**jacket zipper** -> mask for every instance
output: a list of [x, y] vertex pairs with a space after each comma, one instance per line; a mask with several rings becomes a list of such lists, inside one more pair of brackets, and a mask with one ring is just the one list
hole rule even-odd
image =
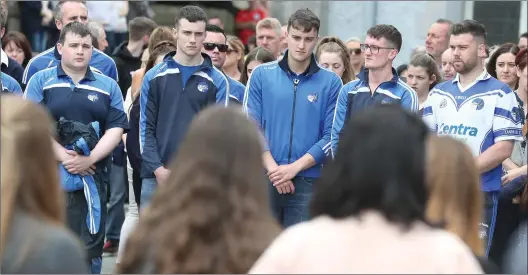
[[291, 124], [290, 135], [289, 147], [288, 158], [288, 163], [290, 163], [291, 159], [292, 150], [293, 134], [294, 127], [295, 113], [296, 99], [297, 91], [297, 87], [299, 83], [299, 79], [295, 79], [293, 80], [294, 86], [294, 94], [292, 110]]

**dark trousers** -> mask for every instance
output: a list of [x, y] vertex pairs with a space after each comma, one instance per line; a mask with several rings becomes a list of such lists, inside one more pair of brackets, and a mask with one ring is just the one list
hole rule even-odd
[[[103, 253], [103, 249], [105, 236], [106, 208], [106, 196], [100, 196], [101, 206], [101, 220], [99, 230], [97, 234], [91, 234], [86, 223], [86, 217], [88, 213], [88, 205], [85, 198], [84, 190], [77, 191], [66, 193], [67, 205], [67, 224], [70, 230], [81, 239], [85, 246], [87, 253], [90, 267], [92, 267], [93, 263], [98, 263]], [[98, 273], [93, 271], [99, 268], [91, 268], [93, 273]]]
[[291, 193], [285, 194], [279, 194], [276, 188], [268, 180], [269, 192], [269, 196], [272, 213], [279, 223], [285, 228], [310, 219], [309, 208], [309, 204], [311, 200], [313, 192], [313, 184], [316, 178], [312, 178], [297, 176], [293, 180], [295, 191], [292, 195]]
[[499, 203], [498, 201], [499, 195], [499, 191], [494, 191], [490, 192], [484, 192], [484, 197], [485, 201], [484, 206], [484, 216], [481, 224], [480, 225], [481, 229], [480, 236], [483, 241], [484, 241], [485, 245], [485, 255], [488, 257], [491, 246], [495, 229], [497, 215]]

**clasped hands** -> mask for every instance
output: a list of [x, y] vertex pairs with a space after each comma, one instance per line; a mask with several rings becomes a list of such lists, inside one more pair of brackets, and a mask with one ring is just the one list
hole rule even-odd
[[72, 150], [65, 149], [65, 153], [61, 158], [62, 164], [69, 173], [73, 174], [77, 174], [83, 176], [91, 175], [95, 174], [96, 167], [94, 166], [95, 162], [91, 156], [86, 156], [80, 155], [76, 152]]
[[281, 165], [269, 170], [268, 171], [267, 175], [270, 181], [280, 194], [295, 193], [295, 187], [292, 181], [292, 179], [302, 170], [294, 163], [291, 164]]

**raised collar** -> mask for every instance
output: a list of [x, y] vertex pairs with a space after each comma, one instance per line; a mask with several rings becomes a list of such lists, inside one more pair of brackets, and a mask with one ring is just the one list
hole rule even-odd
[[[485, 68], [482, 73], [476, 78], [474, 82], [476, 83], [476, 82], [489, 79], [491, 77]], [[455, 77], [452, 81], [453, 82], [451, 83], [460, 82], [460, 78], [459, 80], [460, 75], [457, 73]]]
[[[202, 53], [201, 54], [204, 60], [202, 64], [201, 64], [199, 69], [201, 70], [206, 68], [211, 69], [213, 68], [213, 64], [211, 59], [208, 54]], [[164, 61], [177, 63], [173, 58], [176, 53], [176, 51], [174, 51], [167, 53], [164, 57]]]
[[[88, 67], [85, 74], [85, 75], [83, 79], [87, 79], [91, 81], [95, 81], [96, 80], [94, 74], [91, 69], [89, 65]], [[57, 67], [57, 73], [58, 77], [62, 77], [67, 76], [69, 77], [65, 71], [63, 70], [62, 65], [60, 62], [59, 65]]]
[[[364, 83], [369, 83], [368, 74], [369, 76], [369, 71], [368, 69], [363, 67], [362, 71], [356, 76]], [[398, 82], [399, 78], [399, 77], [396, 70], [393, 67], [392, 70], [393, 78], [389, 81], [395, 84]]]
[[[318, 65], [314, 54], [311, 54], [311, 60], [309, 65], [306, 70], [302, 74], [302, 75], [309, 76], [318, 72], [320, 69], [319, 65]], [[278, 62], [280, 68], [287, 73], [293, 73], [289, 67], [288, 64], [288, 51], [290, 50], [286, 50], [284, 54], [282, 59]]]
[[0, 48], [1, 53], [0, 54], [1, 59], [1, 63], [7, 65], [5, 66], [9, 66], [9, 59], [7, 55], [3, 50], [3, 49]]

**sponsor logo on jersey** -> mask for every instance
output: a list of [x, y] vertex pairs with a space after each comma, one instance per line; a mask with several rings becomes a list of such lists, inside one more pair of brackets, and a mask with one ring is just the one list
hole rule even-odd
[[469, 136], [473, 137], [477, 136], [478, 132], [478, 128], [470, 126], [466, 126], [463, 124], [455, 125], [451, 125], [441, 124], [439, 128], [439, 133], [437, 134], [450, 135]]

